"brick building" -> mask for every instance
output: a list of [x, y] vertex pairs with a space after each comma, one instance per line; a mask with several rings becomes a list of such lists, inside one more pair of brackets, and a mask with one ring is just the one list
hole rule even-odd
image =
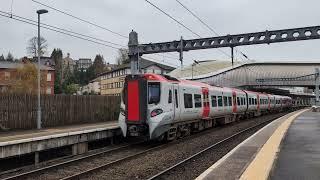
[[[16, 62], [0, 61], [0, 92], [4, 92], [9, 91], [10, 87], [15, 86], [15, 82], [20, 78], [18, 74], [18, 69], [22, 67], [27, 64], [24, 62]], [[46, 79], [41, 81], [46, 83], [43, 84], [45, 84], [41, 89], [41, 93], [44, 94], [54, 94], [54, 83], [55, 71], [52, 67], [44, 66], [46, 65], [41, 65], [41, 71], [42, 77], [46, 77], [44, 78]], [[36, 63], [34, 63], [35, 67], [38, 67]]]

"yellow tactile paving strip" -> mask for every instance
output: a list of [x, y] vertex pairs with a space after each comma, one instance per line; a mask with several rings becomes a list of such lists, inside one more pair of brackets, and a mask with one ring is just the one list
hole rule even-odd
[[302, 110], [291, 116], [278, 127], [273, 134], [264, 145], [254, 159], [249, 165], [240, 178], [242, 180], [267, 180], [272, 167], [278, 151], [279, 151], [279, 147], [282, 140], [290, 125], [297, 116], [306, 111], [310, 109], [304, 109], [306, 110]]

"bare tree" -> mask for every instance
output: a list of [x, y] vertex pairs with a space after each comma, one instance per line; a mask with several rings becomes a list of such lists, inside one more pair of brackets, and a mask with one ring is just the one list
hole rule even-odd
[[[27, 50], [28, 54], [33, 56], [36, 57], [38, 55], [37, 52], [38, 37], [35, 37], [31, 38], [28, 42]], [[47, 40], [45, 38], [41, 37], [40, 38], [40, 54], [41, 56], [45, 54], [47, 50], [48, 44], [47, 45]]]
[[6, 58], [6, 61], [12, 61], [10, 62], [14, 61], [14, 59], [13, 55], [9, 52]]
[[120, 50], [119, 48], [118, 55], [118, 56], [116, 60], [118, 65], [125, 64], [129, 63], [130, 61], [128, 55], [128, 49], [122, 48]]

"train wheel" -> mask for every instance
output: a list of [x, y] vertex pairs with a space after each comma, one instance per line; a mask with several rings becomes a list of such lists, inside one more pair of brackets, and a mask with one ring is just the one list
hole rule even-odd
[[190, 136], [191, 134], [191, 127], [189, 126], [186, 127], [185, 136]]
[[167, 138], [167, 133], [165, 133], [163, 134], [157, 138], [158, 143], [159, 142], [166, 143], [168, 141]]

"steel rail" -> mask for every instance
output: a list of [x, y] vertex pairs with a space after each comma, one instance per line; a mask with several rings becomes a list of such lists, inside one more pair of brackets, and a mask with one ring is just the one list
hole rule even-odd
[[147, 179], [149, 180], [153, 180], [158, 178], [172, 170], [193, 159], [202, 154], [224, 143], [242, 134], [260, 126], [264, 124], [269, 123], [273, 121], [278, 118], [274, 118], [276, 119], [270, 119], [272, 120], [265, 121], [253, 126], [240, 131], [240, 132], [234, 134], [206, 148], [183, 160], [168, 168], [149, 178]]
[[129, 160], [133, 158], [149, 152], [169, 145], [170, 144], [164, 144], [154, 147], [148, 149], [134, 154], [132, 155], [127, 156], [117, 160], [111, 161], [113, 162], [106, 163], [101, 165], [87, 170], [70, 176], [63, 178], [59, 179], [62, 180], [66, 180], [77, 179], [81, 179], [79, 178], [93, 172], [106, 167], [109, 166], [116, 165], [114, 164], [120, 163], [124, 161]]
[[146, 141], [141, 141], [143, 142], [137, 142], [132, 144], [120, 146], [115, 148], [110, 149], [98, 152], [84, 156], [72, 159], [62, 162], [51, 165], [36, 169], [26, 172], [7, 177], [5, 177], [1, 180], [9, 180], [16, 179], [20, 179], [26, 176], [30, 175], [54, 168], [72, 163], [86, 159], [97, 156], [107, 153], [109, 153], [125, 148], [135, 145], [141, 144], [145, 142]]
[[[143, 143], [144, 141], [143, 142], [139, 142], [119, 147], [100, 152], [95, 153], [87, 156], [81, 157], [67, 161], [55, 164], [41, 168], [37, 169], [27, 172], [4, 178], [3, 180], [20, 179], [23, 177], [40, 172], [46, 170], [60, 166], [66, 165], [71, 163], [92, 157], [100, 155], [106, 153], [115, 151], [120, 149], [139, 144]], [[105, 167], [114, 165], [141, 155], [151, 151], [155, 150], [171, 145], [171, 143], [165, 143], [167, 144], [158, 145], [154, 147], [148, 149], [122, 158], [111, 162], [107, 163], [101, 165], [76, 174], [61, 178], [61, 180], [76, 179], [78, 179], [83, 176], [103, 168]], [[203, 131], [201, 132], [193, 135], [186, 138], [179, 139], [179, 141], [181, 140], [182, 141], [186, 140], [190, 138], [194, 138], [205, 134], [210, 133], [210, 131]], [[251, 127], [241, 131], [236, 134], [232, 135], [237, 136], [236, 135], [265, 123], [267, 123], [276, 119], [280, 117], [276, 117], [258, 124], [258, 125]], [[225, 139], [214, 144], [217, 145], [225, 140], [227, 139]]]
[[[138, 153], [124, 157], [120, 159], [104, 164], [101, 165], [90, 169], [61, 179], [59, 180], [68, 180], [79, 179], [84, 176], [106, 167], [114, 165], [136, 157], [154, 150], [156, 150], [167, 146], [171, 144], [162, 144], [164, 145], [157, 146]], [[197, 153], [184, 160], [165, 170], [150, 178], [148, 179], [155, 179], [170, 170], [189, 160], [218, 145], [229, 140], [230, 139], [259, 126], [263, 124], [268, 123], [280, 117], [276, 117], [258, 124], [254, 126], [247, 128], [229, 137], [224, 139]], [[180, 140], [184, 140], [188, 138], [184, 138]], [[189, 137], [194, 137], [192, 136], [191, 136]]]

